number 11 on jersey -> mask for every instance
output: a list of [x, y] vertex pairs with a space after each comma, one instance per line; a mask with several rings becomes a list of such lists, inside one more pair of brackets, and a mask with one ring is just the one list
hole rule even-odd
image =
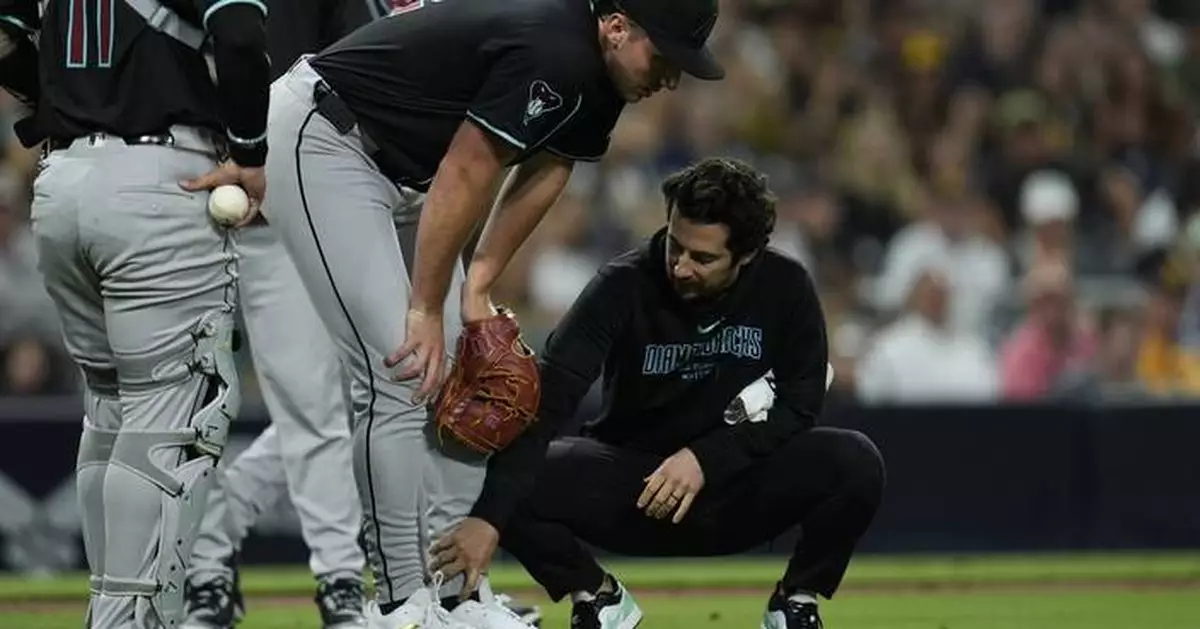
[[[114, 0], [68, 0], [68, 28], [66, 42], [65, 60], [67, 68], [111, 67], [114, 38]], [[89, 62], [89, 53], [95, 51], [95, 61]]]

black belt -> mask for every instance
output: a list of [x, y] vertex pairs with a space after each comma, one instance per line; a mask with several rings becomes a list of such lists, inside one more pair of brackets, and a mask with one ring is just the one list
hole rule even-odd
[[45, 146], [47, 151], [53, 151], [68, 148], [77, 140], [85, 139], [94, 144], [102, 141], [119, 140], [130, 146], [141, 145], [174, 146], [175, 137], [170, 133], [142, 135], [138, 136], [119, 136], [111, 134], [96, 132], [72, 138], [52, 138], [48, 139]]
[[379, 171], [392, 182], [403, 185], [412, 178], [404, 174], [405, 170], [401, 167], [384, 152], [379, 147], [358, 123], [357, 118], [345, 102], [324, 80], [319, 80], [314, 87], [313, 100], [316, 111], [332, 125], [341, 135], [347, 135], [358, 125], [363, 144], [364, 151], [374, 161]]

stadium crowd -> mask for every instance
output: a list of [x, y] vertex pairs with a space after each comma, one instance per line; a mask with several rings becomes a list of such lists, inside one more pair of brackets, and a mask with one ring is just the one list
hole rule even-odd
[[[1200, 236], [1200, 135], [1200, 5], [1190, 0], [760, 0], [724, 0], [714, 43], [730, 71], [722, 83], [685, 82], [675, 93], [637, 105], [623, 118], [604, 162], [579, 166], [569, 190], [512, 265], [495, 300], [514, 306], [536, 347], [602, 263], [655, 230], [665, 218], [656, 183], [665, 174], [701, 156], [721, 154], [743, 158], [768, 172], [779, 199], [774, 245], [803, 261], [818, 282], [826, 312], [837, 395], [869, 404], [1171, 398], [1200, 395]], [[37, 160], [11, 140], [10, 126], [19, 113], [11, 99], [0, 101], [6, 150], [0, 170], [0, 396], [74, 393], [79, 383], [58, 339], [54, 309], [41, 286], [27, 212]], [[246, 370], [248, 395], [255, 395], [251, 370]]]

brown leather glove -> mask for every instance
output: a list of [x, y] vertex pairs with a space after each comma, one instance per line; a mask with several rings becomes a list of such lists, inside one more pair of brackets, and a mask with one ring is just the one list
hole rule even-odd
[[437, 400], [435, 417], [439, 437], [447, 432], [471, 449], [484, 454], [490, 454], [505, 448], [536, 420], [540, 398], [540, 375], [534, 353], [521, 339], [518, 322], [510, 310], [499, 308], [499, 313], [491, 318], [466, 324], [457, 342], [455, 362]]

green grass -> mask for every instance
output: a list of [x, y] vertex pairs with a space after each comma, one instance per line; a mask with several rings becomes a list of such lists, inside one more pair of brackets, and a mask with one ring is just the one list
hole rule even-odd
[[[1186, 581], [1200, 581], [1200, 553], [1175, 553], [1142, 553], [872, 557], [855, 558], [846, 576], [847, 587], [1046, 583], [1100, 583]], [[723, 560], [696, 560], [612, 561], [605, 564], [631, 588], [765, 588], [778, 579], [784, 566], [781, 560], [753, 558], [734, 558]], [[86, 595], [87, 581], [83, 572], [43, 580], [11, 575], [0, 576], [0, 601], [15, 601], [80, 599]], [[310, 595], [314, 581], [301, 567], [250, 567], [243, 572], [243, 588], [247, 595], [273, 596]], [[528, 589], [534, 585], [519, 565], [507, 562], [495, 565], [491, 577], [496, 589]]]
[[[1032, 555], [859, 558], [852, 563], [842, 595], [821, 605], [829, 629], [1199, 629], [1200, 619], [1200, 553], [1140, 554]], [[631, 589], [648, 615], [641, 629], [736, 629], [757, 627], [769, 587], [778, 577], [783, 562], [741, 558], [722, 561], [620, 561], [607, 564]], [[82, 574], [52, 579], [0, 578], [0, 629], [77, 629], [87, 585]], [[247, 568], [243, 583], [250, 600], [250, 615], [240, 629], [317, 629], [312, 603], [282, 604], [262, 597], [311, 597], [313, 583], [302, 567]], [[531, 591], [532, 582], [517, 565], [498, 565], [492, 577], [496, 590], [521, 592], [522, 598], [543, 605], [547, 629], [566, 628], [567, 604], [553, 605]], [[1122, 588], [1123, 584], [1176, 584], [1178, 588], [1161, 590]], [[868, 589], [874, 586], [886, 588], [914, 586], [910, 593]], [[936, 590], [937, 586], [979, 586], [958, 591]], [[680, 590], [679, 595], [662, 595], [652, 590]], [[723, 594], [712, 590], [722, 588], [740, 590]]]

